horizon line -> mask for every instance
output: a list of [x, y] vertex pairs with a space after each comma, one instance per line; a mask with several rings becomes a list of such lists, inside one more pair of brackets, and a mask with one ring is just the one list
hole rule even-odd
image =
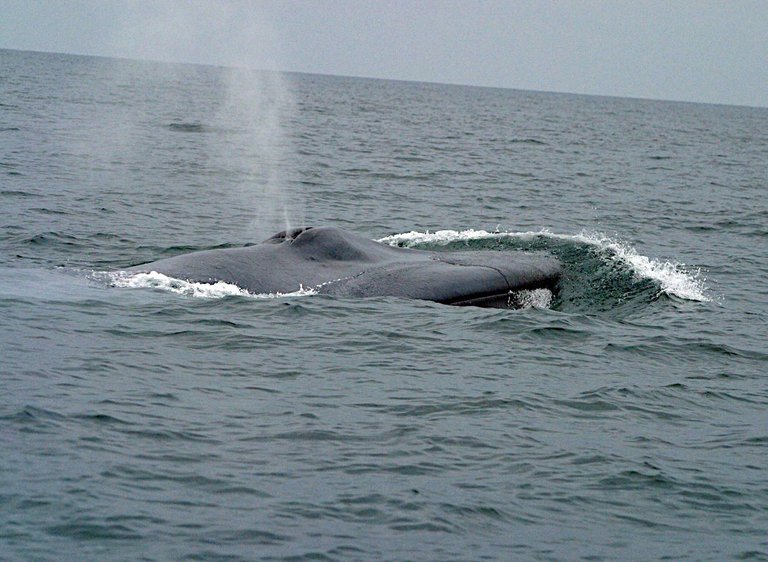
[[216, 63], [181, 61], [177, 61], [149, 58], [132, 58], [128, 56], [120, 56], [60, 51], [50, 51], [33, 49], [6, 47], [0, 46], [1, 50], [29, 53], [62, 55], [78, 57], [107, 59], [160, 64], [173, 64], [231, 69], [242, 69], [257, 72], [269, 72], [281, 74], [297, 74], [301, 75], [370, 80], [376, 80], [417, 84], [427, 84], [456, 87], [502, 90], [545, 94], [552, 95], [564, 95], [644, 101], [716, 106], [755, 109], [768, 109], [768, 106], [731, 103], [637, 96], [538, 89], [518, 87], [463, 83], [388, 77], [345, 74], [334, 74], [323, 72], [300, 70], [270, 69], [257, 68]]

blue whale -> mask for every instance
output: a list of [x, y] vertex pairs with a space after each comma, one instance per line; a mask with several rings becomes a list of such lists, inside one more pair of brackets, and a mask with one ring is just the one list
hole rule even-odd
[[561, 275], [561, 267], [557, 259], [518, 252], [478, 251], [463, 252], [415, 250], [389, 246], [335, 227], [310, 227], [280, 232], [259, 244], [240, 248], [220, 249], [195, 252], [131, 267], [130, 272], [157, 272], [174, 278], [203, 283], [227, 282], [255, 294], [295, 292], [301, 288], [313, 288], [317, 293], [345, 297], [395, 297], [425, 300], [452, 305], [469, 305], [499, 308], [516, 308], [515, 292], [543, 288], [555, 290]]

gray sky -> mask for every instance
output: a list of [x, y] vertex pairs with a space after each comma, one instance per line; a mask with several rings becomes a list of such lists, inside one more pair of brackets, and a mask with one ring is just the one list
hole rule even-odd
[[0, 0], [0, 47], [185, 62], [195, 62], [320, 73], [493, 86], [525, 89], [750, 105], [768, 107], [768, 0], [463, 0], [281, 0]]

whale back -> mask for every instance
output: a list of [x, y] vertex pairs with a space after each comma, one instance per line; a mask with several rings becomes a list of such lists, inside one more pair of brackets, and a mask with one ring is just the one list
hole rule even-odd
[[320, 227], [306, 229], [293, 239], [288, 241], [292, 251], [304, 260], [365, 263], [380, 263], [394, 261], [416, 261], [424, 259], [423, 252], [388, 246], [353, 233], [335, 227]]
[[286, 230], [254, 246], [202, 251], [173, 257], [133, 267], [128, 271], [141, 272], [155, 271], [176, 278], [205, 283], [226, 282], [258, 294], [294, 292], [301, 288], [315, 288], [319, 293], [347, 297], [388, 296], [428, 300], [449, 304], [474, 304], [482, 306], [506, 306], [509, 291], [545, 287], [554, 289], [560, 276], [560, 263], [551, 258], [515, 253], [486, 251], [476, 252], [432, 252], [388, 246], [333, 226]]

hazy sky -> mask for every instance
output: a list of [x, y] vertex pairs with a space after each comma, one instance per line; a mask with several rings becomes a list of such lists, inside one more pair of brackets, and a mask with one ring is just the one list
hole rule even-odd
[[504, 0], [293, 0], [273, 1], [243, 0], [0, 0], [0, 47], [148, 59], [233, 65], [321, 73], [507, 87], [511, 88], [768, 106], [768, 0]]

